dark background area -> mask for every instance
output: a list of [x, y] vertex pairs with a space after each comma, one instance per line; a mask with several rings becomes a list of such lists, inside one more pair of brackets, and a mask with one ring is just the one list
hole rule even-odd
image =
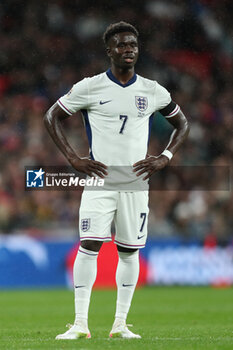
[[[6, 234], [22, 232], [40, 236], [73, 236], [77, 234], [78, 220], [78, 209], [81, 195], [79, 191], [25, 192], [25, 166], [52, 165], [67, 165], [66, 160], [53, 143], [43, 125], [43, 117], [46, 110], [78, 80], [107, 70], [109, 65], [102, 39], [102, 34], [110, 23], [125, 20], [136, 26], [140, 33], [140, 58], [136, 68], [137, 73], [147, 78], [156, 80], [170, 91], [173, 99], [179, 104], [190, 122], [191, 130], [188, 140], [172, 161], [172, 165], [193, 166], [231, 166], [233, 151], [232, 125], [233, 115], [233, 28], [232, 20], [233, 1], [202, 0], [198, 1], [109, 1], [17, 1], [9, 0], [0, 4], [0, 165], [0, 232]], [[216, 240], [221, 243], [232, 242], [232, 227], [233, 197], [231, 191], [222, 191], [225, 177], [215, 172], [211, 180], [215, 190], [174, 190], [173, 178], [168, 174], [164, 180], [170, 191], [151, 191], [149, 230], [150, 236], [194, 238], [204, 240]], [[77, 114], [64, 123], [68, 138], [81, 155], [87, 155], [88, 147], [81, 116]], [[160, 154], [168, 141], [171, 128], [158, 113], [153, 123], [150, 150], [151, 154]], [[195, 182], [196, 173], [186, 172], [183, 181]]]

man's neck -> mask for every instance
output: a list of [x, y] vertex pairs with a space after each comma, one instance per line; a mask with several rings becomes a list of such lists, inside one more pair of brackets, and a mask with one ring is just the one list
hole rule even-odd
[[120, 83], [124, 85], [128, 83], [128, 82], [134, 75], [135, 74], [134, 67], [128, 69], [124, 69], [113, 66], [111, 66], [111, 70], [113, 74]]

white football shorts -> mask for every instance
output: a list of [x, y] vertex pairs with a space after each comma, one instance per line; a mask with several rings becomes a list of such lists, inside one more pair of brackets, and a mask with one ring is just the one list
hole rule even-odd
[[83, 191], [79, 213], [79, 226], [80, 240], [111, 241], [111, 225], [114, 220], [116, 230], [115, 243], [120, 246], [127, 248], [143, 248], [145, 245], [147, 237], [147, 228], [149, 208], [148, 207], [148, 191], [123, 192], [111, 191]]

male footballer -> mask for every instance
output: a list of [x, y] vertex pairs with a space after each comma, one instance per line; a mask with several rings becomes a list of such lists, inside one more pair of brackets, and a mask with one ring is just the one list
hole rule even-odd
[[[138, 30], [133, 26], [125, 22], [111, 24], [106, 30], [103, 37], [107, 54], [110, 60], [110, 69], [98, 75], [84, 79], [75, 84], [68, 94], [61, 97], [48, 111], [45, 116], [45, 126], [56, 144], [73, 168], [90, 176], [106, 177], [111, 166], [131, 167], [134, 173], [145, 181], [154, 173], [168, 165], [173, 156], [181, 146], [187, 136], [189, 128], [187, 121], [179, 106], [172, 100], [168, 91], [156, 82], [142, 77], [136, 74], [134, 69], [138, 56]], [[116, 273], [117, 297], [115, 318], [109, 337], [130, 338], [142, 338], [128, 329], [126, 321], [139, 274], [139, 249], [145, 246], [147, 235], [148, 209], [148, 190], [136, 191], [119, 190], [116, 185], [116, 190], [90, 191], [84, 190], [81, 200], [79, 230], [81, 242], [74, 265], [75, 322], [64, 334], [57, 335], [56, 339], [66, 339], [91, 338], [88, 326], [88, 312], [92, 288], [96, 278], [97, 270], [97, 258], [103, 242], [111, 241], [111, 224], [114, 219], [116, 229], [115, 242], [118, 252], [119, 259]], [[81, 110], [84, 120], [90, 148], [89, 158], [81, 158], [72, 148], [63, 132], [61, 121]], [[160, 112], [174, 128], [166, 149], [158, 156], [147, 154], [151, 122], [155, 111]]]

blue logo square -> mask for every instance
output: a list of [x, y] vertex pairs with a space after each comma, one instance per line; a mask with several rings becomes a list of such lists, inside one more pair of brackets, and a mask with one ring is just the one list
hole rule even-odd
[[44, 172], [41, 167], [40, 170], [27, 170], [26, 173], [26, 187], [28, 188], [32, 188], [30, 187], [36, 188], [43, 187], [44, 185], [44, 176], [45, 172]]

